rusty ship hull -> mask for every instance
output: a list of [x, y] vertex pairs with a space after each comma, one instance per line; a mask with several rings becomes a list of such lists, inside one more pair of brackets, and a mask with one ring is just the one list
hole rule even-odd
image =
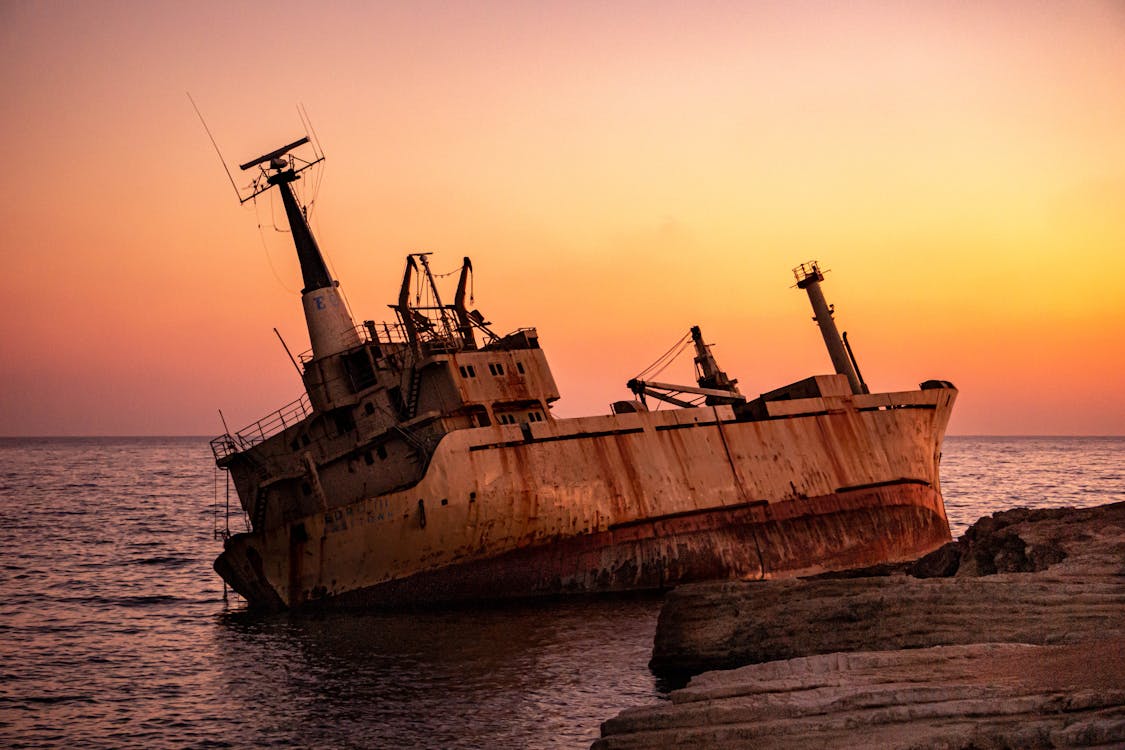
[[951, 539], [939, 485], [940, 447], [956, 391], [948, 387], [898, 393], [852, 395], [838, 376], [822, 376], [826, 393], [835, 384], [837, 395], [767, 402], [767, 419], [739, 422], [729, 405], [540, 422], [525, 430], [511, 424], [457, 431], [440, 441], [424, 478], [414, 486], [311, 515], [264, 534], [233, 536], [215, 567], [251, 603], [269, 607], [320, 606], [381, 606], [572, 593], [663, 588], [688, 581], [787, 577], [916, 558]]
[[[697, 325], [666, 354], [626, 385], [635, 398], [614, 403], [608, 415], [560, 419], [551, 411], [560, 394], [534, 327], [498, 335], [472, 303], [472, 262], [464, 257], [452, 302], [444, 302], [426, 253], [408, 254], [392, 322], [356, 324], [317, 244], [296, 193], [303, 172], [324, 161], [305, 137], [240, 166], [259, 171], [249, 198], [276, 190], [285, 209], [304, 284], [301, 296], [311, 347], [294, 361], [304, 385], [302, 398], [240, 431], [225, 433], [211, 442], [217, 465], [227, 471], [246, 519], [247, 532], [231, 535], [228, 521], [215, 570], [253, 606], [270, 608], [407, 604], [659, 588], [696, 580], [793, 576], [917, 557], [950, 539], [938, 481], [941, 444], [957, 390], [946, 381], [928, 380], [915, 391], [872, 394], [819, 286], [824, 276], [815, 260], [795, 268], [796, 287], [807, 292], [835, 374], [817, 375], [751, 398], [721, 368]], [[695, 383], [679, 385], [644, 379], [658, 374], [690, 346], [694, 354]]]

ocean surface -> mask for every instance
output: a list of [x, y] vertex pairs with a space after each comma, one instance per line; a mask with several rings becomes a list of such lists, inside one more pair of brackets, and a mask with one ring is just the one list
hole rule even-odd
[[[194, 438], [0, 439], [0, 743], [0, 747], [153, 748], [289, 747], [338, 748], [585, 748], [598, 736], [600, 722], [628, 707], [660, 700], [665, 690], [646, 669], [660, 603], [659, 596], [579, 599], [405, 614], [254, 615], [233, 594], [227, 599], [210, 563], [222, 545], [212, 536], [224, 491], [222, 474], [214, 470], [206, 440]], [[951, 438], [946, 441], [942, 468], [943, 488], [955, 537], [979, 516], [1010, 507], [1086, 506], [1125, 500], [1125, 438]], [[232, 518], [232, 529], [241, 530], [241, 516]]]

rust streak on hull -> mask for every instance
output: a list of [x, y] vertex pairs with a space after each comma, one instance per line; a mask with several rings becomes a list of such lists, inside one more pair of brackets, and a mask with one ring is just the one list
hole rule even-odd
[[559, 420], [527, 431], [498, 427], [449, 433], [437, 448], [424, 477], [414, 486], [304, 517], [270, 531], [231, 537], [215, 568], [247, 600], [261, 607], [331, 605], [333, 601], [458, 599], [655, 588], [696, 580], [797, 575], [918, 557], [950, 539], [937, 477], [940, 445], [956, 391], [943, 388], [900, 395], [908, 408], [864, 410], [866, 400], [885, 401], [888, 394], [785, 401], [783, 410], [798, 412], [763, 421], [737, 421], [728, 407]]
[[752, 503], [633, 522], [605, 531], [555, 541], [341, 593], [330, 598], [305, 600], [304, 605], [335, 608], [382, 607], [568, 594], [662, 589], [686, 582], [715, 579], [785, 578], [862, 566], [876, 560], [892, 562], [914, 559], [948, 542], [950, 536], [940, 497], [932, 487], [917, 483], [896, 483], [774, 504]]
[[[804, 510], [784, 512], [772, 520], [762, 504], [701, 512], [685, 516], [641, 522], [622, 528], [547, 544], [346, 593], [323, 603], [331, 607], [392, 607], [418, 604], [667, 588], [685, 582], [712, 579], [784, 578], [855, 567], [873, 559], [898, 561], [916, 558], [950, 540], [943, 516], [931, 508], [938, 501], [931, 489], [910, 484], [863, 491], [846, 500], [833, 495], [801, 501]], [[899, 494], [901, 505], [886, 496]], [[758, 548], [765, 552], [759, 563]]]

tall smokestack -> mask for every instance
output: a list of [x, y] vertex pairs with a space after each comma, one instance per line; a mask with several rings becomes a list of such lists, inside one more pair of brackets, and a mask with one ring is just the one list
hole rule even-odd
[[332, 279], [304, 214], [297, 202], [289, 185], [300, 177], [290, 169], [275, 173], [268, 178], [269, 183], [277, 186], [281, 196], [300, 264], [303, 279], [302, 300], [314, 360], [338, 353], [360, 343], [359, 336], [339, 290], [339, 284]]

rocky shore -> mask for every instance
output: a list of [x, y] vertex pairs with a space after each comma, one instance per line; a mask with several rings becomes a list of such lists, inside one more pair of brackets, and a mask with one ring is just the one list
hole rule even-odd
[[695, 675], [687, 687], [672, 693], [668, 702], [627, 711], [603, 724], [598, 750], [697, 746], [773, 748], [804, 747], [975, 748], [1006, 747], [1125, 747], [1125, 502], [1086, 509], [1010, 510], [979, 520], [957, 541], [914, 563], [796, 580], [699, 584], [670, 592], [658, 624], [651, 666], [658, 675], [680, 678]]

